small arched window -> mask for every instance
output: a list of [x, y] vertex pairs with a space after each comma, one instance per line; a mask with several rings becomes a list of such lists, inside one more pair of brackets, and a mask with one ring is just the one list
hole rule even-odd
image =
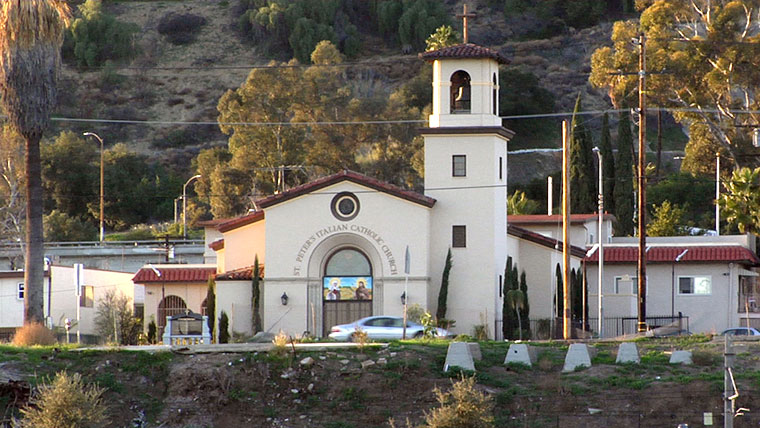
[[498, 115], [497, 105], [498, 99], [497, 78], [497, 76], [495, 72], [493, 75], [492, 102], [492, 112], [494, 115]]
[[450, 105], [452, 114], [466, 113], [470, 113], [471, 109], [471, 95], [470, 76], [466, 71], [459, 70], [452, 75], [451, 80], [451, 100]]

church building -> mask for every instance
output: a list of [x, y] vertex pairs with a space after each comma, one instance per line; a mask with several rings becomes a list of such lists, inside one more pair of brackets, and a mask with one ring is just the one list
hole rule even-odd
[[503, 300], [501, 286], [508, 254], [507, 221], [507, 144], [513, 133], [502, 126], [498, 113], [498, 66], [506, 60], [496, 51], [467, 43], [419, 54], [433, 66], [433, 107], [428, 126], [420, 131], [425, 140], [425, 189], [422, 195], [348, 170], [333, 174], [258, 201], [257, 210], [232, 220], [207, 223], [207, 235], [217, 237], [210, 246], [216, 254], [217, 316], [224, 310], [230, 319], [230, 331], [252, 334], [251, 280], [255, 258], [260, 263], [262, 324], [264, 331], [325, 336], [332, 325], [351, 322], [369, 315], [402, 315], [404, 302], [418, 304], [435, 315], [447, 253], [451, 250], [452, 266], [450, 271], [446, 318], [456, 322], [452, 332], [472, 334], [474, 326], [484, 326], [490, 338], [500, 338]]

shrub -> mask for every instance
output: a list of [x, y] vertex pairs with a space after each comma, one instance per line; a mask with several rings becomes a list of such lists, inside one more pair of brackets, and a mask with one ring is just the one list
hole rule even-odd
[[71, 216], [64, 212], [56, 210], [54, 210], [43, 217], [44, 231], [44, 235], [48, 241], [86, 241], [95, 240], [98, 233], [97, 228], [93, 225], [84, 221], [77, 217]]
[[154, 344], [156, 343], [157, 333], [157, 326], [155, 322], [152, 318], [148, 326], [148, 331], [147, 335], [148, 343], [150, 344]]
[[25, 346], [42, 345], [44, 346], [56, 344], [56, 339], [54, 333], [49, 329], [40, 323], [29, 323], [18, 329], [14, 335], [12, 343], [17, 346]]
[[434, 393], [440, 407], [426, 414], [424, 427], [433, 428], [480, 428], [493, 427], [493, 403], [491, 398], [486, 394], [477, 390], [475, 386], [475, 378], [462, 376], [459, 381], [453, 383], [452, 388], [449, 392], [444, 392], [436, 387]]
[[228, 316], [225, 311], [222, 311], [220, 316], [219, 323], [219, 340], [218, 338], [219, 343], [229, 343], [230, 335], [228, 329], [229, 325], [229, 321]]
[[95, 329], [98, 334], [108, 342], [124, 345], [132, 345], [137, 344], [138, 337], [141, 331], [141, 323], [139, 319], [135, 318], [132, 308], [132, 301], [122, 293], [116, 290], [110, 290], [99, 300], [95, 320]]
[[13, 426], [21, 428], [67, 428], [71, 427], [84, 428], [98, 428], [106, 425], [107, 419], [106, 413], [107, 408], [102, 398], [104, 390], [94, 385], [85, 385], [80, 375], [76, 373], [69, 376], [66, 372], [59, 372], [50, 384], [43, 383], [39, 388], [37, 395], [32, 399], [29, 407], [20, 411], [23, 416], [22, 420], [14, 420]]
[[167, 37], [168, 41], [173, 44], [178, 45], [188, 44], [193, 42], [197, 33], [200, 29], [208, 21], [204, 17], [188, 13], [184, 14], [168, 13], [160, 19], [157, 30], [161, 34]]

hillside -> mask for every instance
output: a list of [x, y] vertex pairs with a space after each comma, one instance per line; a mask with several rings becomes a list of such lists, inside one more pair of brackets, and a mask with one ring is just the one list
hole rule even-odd
[[[75, 351], [69, 348], [25, 348], [0, 347], [4, 382], [10, 379], [21, 383], [4, 383], [0, 391], [8, 417], [26, 401], [25, 382], [37, 383], [61, 369], [81, 373], [86, 381], [105, 387], [112, 427], [176, 428], [242, 426], [304, 428], [309, 427], [355, 428], [366, 427], [387, 427], [391, 417], [402, 427], [408, 417], [413, 424], [422, 423], [425, 412], [437, 406], [432, 387], [448, 388], [458, 375], [442, 373], [447, 342], [426, 343], [413, 341], [360, 349], [327, 349], [316, 344], [310, 350], [298, 349], [297, 354], [261, 352], [262, 345], [250, 345], [250, 352], [202, 354], [161, 352], [156, 354], [122, 351]], [[723, 342], [702, 335], [682, 338], [637, 340], [642, 365], [614, 365], [617, 342], [599, 342], [591, 345], [596, 354], [589, 369], [561, 375], [566, 343], [534, 342], [538, 357], [533, 368], [502, 365], [509, 343], [480, 342], [483, 360], [476, 362], [478, 389], [490, 395], [495, 405], [493, 416], [497, 427], [666, 427], [671, 428], [682, 422], [701, 427], [704, 412], [712, 412], [717, 426], [722, 426]], [[736, 406], [756, 409], [760, 365], [755, 355], [760, 349], [758, 342], [739, 344], [734, 372], [740, 394]], [[693, 366], [668, 365], [668, 352], [677, 349], [693, 351]], [[736, 419], [735, 427], [756, 426], [760, 418], [751, 411]]]
[[[124, 141], [134, 150], [150, 154], [183, 175], [189, 174], [190, 162], [201, 148], [226, 144], [226, 138], [216, 125], [218, 100], [226, 90], [238, 87], [253, 66], [266, 65], [271, 59], [239, 31], [239, 0], [184, 0], [180, 1], [127, 1], [104, 4], [105, 11], [121, 21], [134, 24], [139, 28], [135, 41], [139, 53], [131, 62], [118, 65], [114, 68], [81, 68], [70, 63], [65, 67], [61, 104], [56, 115], [65, 118], [96, 119], [92, 122], [56, 121], [56, 129], [98, 130], [109, 145]], [[569, 29], [565, 34], [544, 40], [516, 41], [526, 29], [536, 24], [535, 19], [520, 17], [507, 20], [503, 14], [494, 12], [485, 0], [469, 2], [468, 7], [478, 15], [471, 22], [471, 41], [499, 50], [510, 59], [510, 65], [535, 75], [543, 88], [551, 93], [555, 101], [555, 111], [571, 111], [578, 93], [582, 93], [586, 110], [609, 109], [605, 94], [591, 88], [587, 82], [590, 56], [594, 49], [609, 42], [611, 22], [578, 31]], [[362, 33], [362, 51], [353, 62], [363, 65], [350, 72], [355, 86], [389, 92], [416, 74], [425, 64], [416, 59], [415, 53], [404, 54], [398, 47], [389, 47], [370, 33]], [[174, 45], [158, 32], [159, 23], [167, 14], [191, 14], [207, 20], [190, 44]], [[543, 121], [543, 128], [526, 140], [524, 135], [518, 135], [513, 143], [514, 148], [559, 147], [559, 121]], [[445, 7], [452, 17], [461, 11], [463, 1], [446, 1]], [[148, 121], [155, 123], [112, 123], [107, 120]], [[205, 124], [186, 124], [177, 122], [201, 122]]]

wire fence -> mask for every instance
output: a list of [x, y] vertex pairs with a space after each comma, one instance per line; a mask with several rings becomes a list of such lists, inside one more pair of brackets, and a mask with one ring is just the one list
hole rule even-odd
[[[539, 340], [558, 339], [563, 339], [563, 318], [546, 318], [544, 319], [530, 319], [523, 329], [523, 338]], [[669, 315], [647, 316], [646, 321], [648, 330], [655, 330], [657, 334], [664, 336], [689, 334], [689, 317], [681, 314], [673, 316]], [[605, 317], [602, 324], [603, 330], [602, 338], [610, 338], [638, 333], [638, 317]], [[598, 318], [588, 318], [585, 323], [579, 319], [572, 320], [572, 338], [586, 338], [599, 337]], [[495, 337], [499, 337], [504, 320], [498, 320], [495, 324]], [[529, 327], [529, 331], [524, 330]]]

